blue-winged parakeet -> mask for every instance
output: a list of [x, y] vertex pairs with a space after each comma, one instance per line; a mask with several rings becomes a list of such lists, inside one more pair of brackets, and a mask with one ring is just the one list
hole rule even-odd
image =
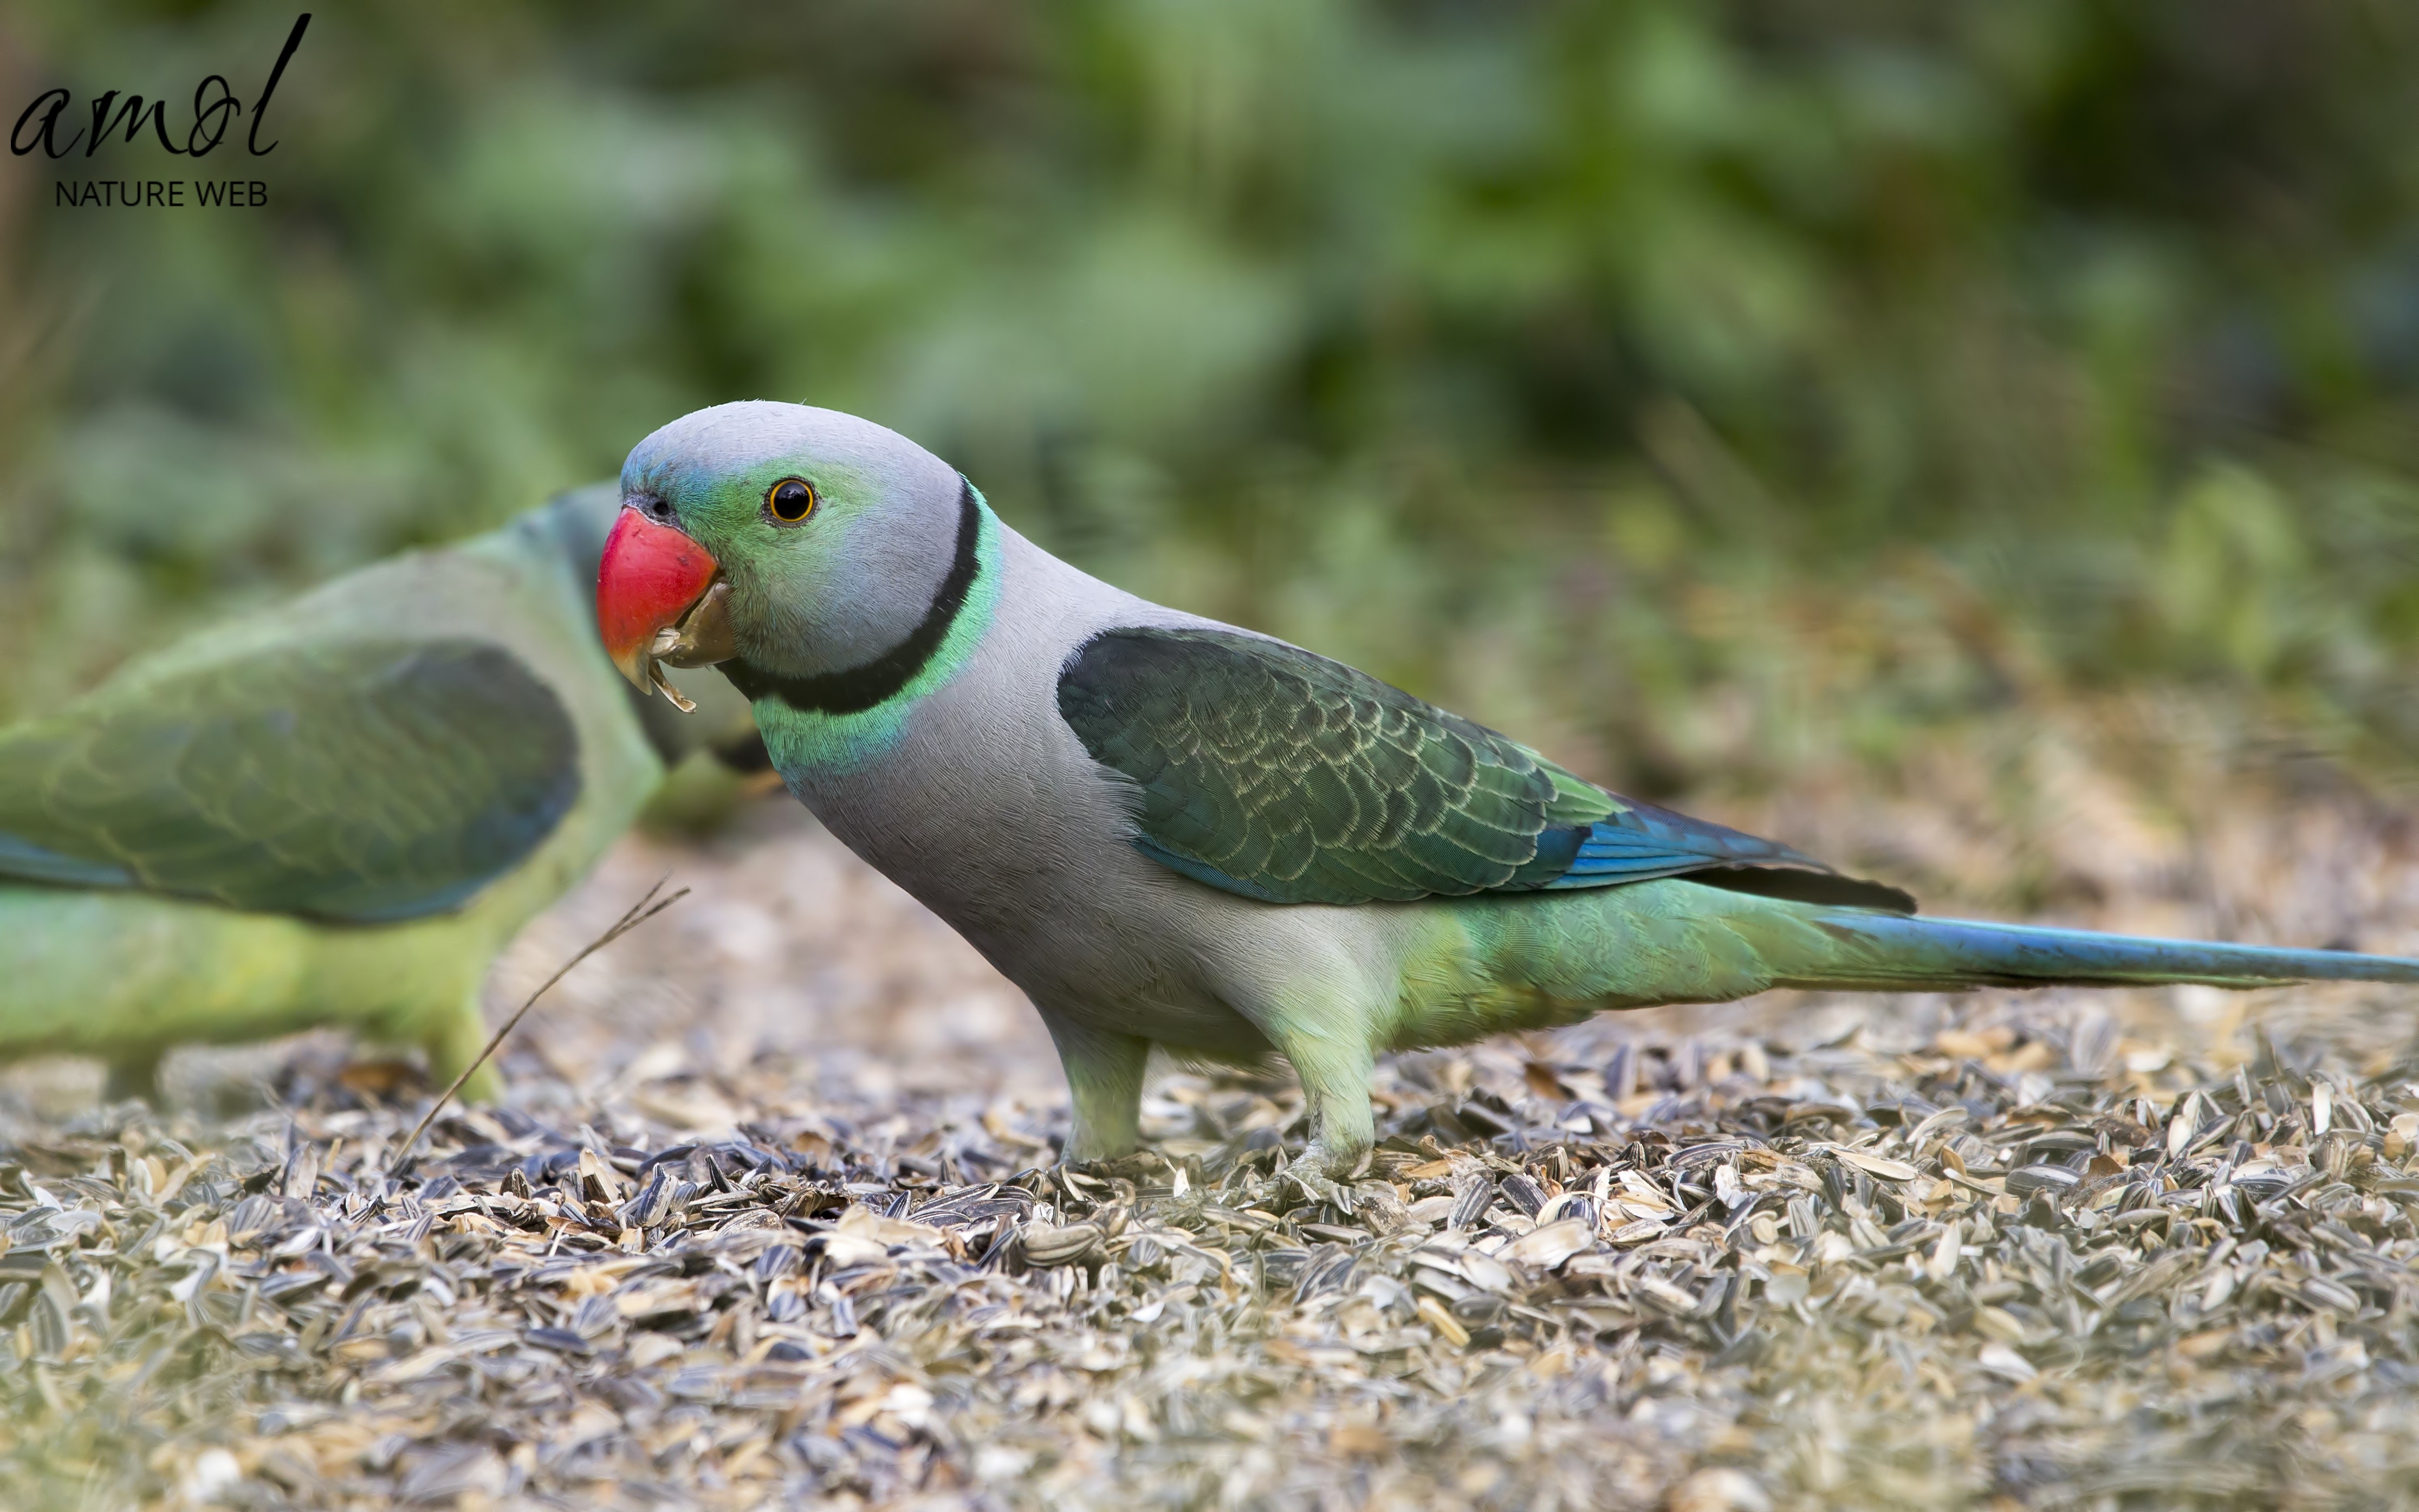
[[1072, 1159], [1114, 1156], [1132, 1148], [1148, 1050], [1245, 1060], [1278, 1052], [1300, 1074], [1315, 1130], [1308, 1161], [1333, 1175], [1354, 1166], [1374, 1134], [1365, 1081], [1379, 1054], [1575, 1021], [1601, 1009], [1732, 999], [1776, 987], [1935, 991], [1974, 986], [2193, 982], [2240, 988], [2304, 980], [2419, 980], [2419, 962], [2334, 952], [2164, 941], [1918, 917], [1897, 888], [1840, 875], [1790, 847], [1625, 797], [1579, 778], [1528, 747], [1305, 649], [1142, 600], [1060, 562], [1001, 523], [968, 479], [905, 438], [847, 414], [784, 404], [740, 402], [689, 414], [643, 440], [625, 462], [621, 514], [599, 577], [599, 621], [615, 661], [642, 687], [673, 666], [718, 665], [746, 696], [784, 780], [834, 834], [960, 931], [1032, 998], [1055, 1039], [1073, 1092]]

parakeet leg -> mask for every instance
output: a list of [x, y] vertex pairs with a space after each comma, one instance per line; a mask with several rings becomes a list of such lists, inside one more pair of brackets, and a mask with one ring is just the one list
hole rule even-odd
[[[474, 987], [458, 1010], [440, 1018], [423, 1040], [432, 1080], [439, 1092], [479, 1056], [490, 1037], [478, 991]], [[469, 1103], [497, 1102], [503, 1090], [500, 1072], [491, 1058], [466, 1081], [460, 1095]]]
[[107, 1062], [102, 1096], [104, 1103], [138, 1099], [156, 1107], [162, 1105], [158, 1073], [165, 1047], [160, 1044], [121, 1052]]
[[1341, 1180], [1354, 1172], [1374, 1143], [1374, 1122], [1368, 1088], [1376, 1058], [1366, 1026], [1347, 997], [1288, 995], [1271, 1010], [1246, 1014], [1294, 1068], [1304, 1093], [1310, 1118], [1311, 1139], [1300, 1164], [1323, 1176]]
[[1114, 1158], [1133, 1151], [1138, 1142], [1139, 1103], [1149, 1041], [1074, 1024], [1055, 1015], [1043, 1015], [1058, 1052], [1072, 1097], [1073, 1125], [1063, 1157], [1070, 1162]]
[[1306, 922], [1288, 943], [1293, 949], [1248, 957], [1240, 955], [1213, 964], [1218, 996], [1254, 1027], [1294, 1068], [1307, 1104], [1312, 1138], [1299, 1164], [1317, 1174], [1337, 1180], [1353, 1174], [1374, 1144], [1374, 1120], [1368, 1090], [1378, 1046], [1383, 1036], [1379, 1008], [1394, 995], [1394, 983], [1376, 980], [1361, 962], [1318, 934], [1315, 922]]
[[1340, 1180], [1352, 1175], [1374, 1144], [1374, 1120], [1368, 1089], [1375, 1057], [1365, 1044], [1345, 1038], [1302, 1034], [1277, 1038], [1278, 1048], [1294, 1066], [1302, 1088], [1311, 1119], [1311, 1140], [1300, 1163], [1320, 1175]]

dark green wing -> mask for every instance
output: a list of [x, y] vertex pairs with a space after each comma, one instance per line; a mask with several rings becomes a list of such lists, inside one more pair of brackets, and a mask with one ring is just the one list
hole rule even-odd
[[1913, 904], [1897, 890], [1838, 876], [1789, 847], [1604, 792], [1495, 732], [1441, 710], [1345, 665], [1272, 640], [1222, 630], [1125, 628], [1096, 635], [1068, 659], [1056, 687], [1059, 712], [1094, 759], [1140, 789], [1136, 846], [1175, 870], [1210, 885], [1269, 902], [1348, 904], [1490, 891], [1602, 887], [1683, 874], [1749, 890], [1903, 909]]
[[202, 668], [187, 677], [109, 686], [56, 715], [0, 734], [0, 876], [73, 886], [133, 888], [342, 922], [395, 921], [451, 910], [527, 857], [559, 824], [579, 795], [578, 735], [559, 698], [521, 660], [493, 643], [452, 639], [282, 646]]

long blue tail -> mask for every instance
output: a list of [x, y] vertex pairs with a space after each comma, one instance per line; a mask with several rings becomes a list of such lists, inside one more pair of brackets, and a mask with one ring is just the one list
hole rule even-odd
[[2035, 987], [2059, 984], [2099, 986], [2193, 983], [2227, 988], [2250, 988], [2303, 981], [2341, 980], [2419, 983], [2419, 960], [2331, 950], [2301, 949], [2124, 936], [2088, 932], [1906, 916], [1818, 905], [1807, 908], [1805, 917], [1832, 943], [1815, 958], [1782, 961], [1774, 984], [1831, 989], [1902, 991], [1979, 986]]

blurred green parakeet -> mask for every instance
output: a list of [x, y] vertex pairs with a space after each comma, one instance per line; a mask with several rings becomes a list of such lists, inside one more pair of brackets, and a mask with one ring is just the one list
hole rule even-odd
[[1732, 999], [1774, 987], [1935, 991], [1987, 984], [2205, 982], [2238, 987], [2308, 980], [2419, 982], [2419, 962], [2345, 953], [2156, 940], [1919, 917], [1898, 888], [1841, 875], [1791, 847], [1620, 795], [1581, 779], [1522, 744], [1305, 649], [1139, 599], [1056, 560], [1008, 528], [958, 471], [904, 438], [845, 413], [746, 402], [689, 414], [643, 440], [624, 463], [624, 504], [599, 574], [599, 625], [618, 665], [642, 685], [673, 665], [717, 665], [750, 700], [776, 767], [832, 832], [956, 927], [1032, 998], [1057, 1044], [1073, 1093], [1072, 1158], [1117, 1155], [1132, 1147], [1148, 1048], [1240, 1060], [1281, 1053], [1300, 1072], [1316, 1134], [1305, 1162], [1331, 1174], [1350, 1170], [1373, 1139], [1366, 1076], [1379, 1053], [1579, 1020], [1599, 1009]]
[[[136, 660], [68, 706], [0, 732], [0, 1057], [58, 1051], [101, 1057], [116, 1092], [148, 1091], [161, 1053], [178, 1042], [233, 1042], [331, 1025], [425, 1048], [434, 1077], [450, 1080], [485, 1044], [479, 989], [490, 964], [524, 923], [578, 882], [661, 782], [669, 763], [746, 719], [734, 698], [699, 723], [631, 694], [599, 648], [593, 610], [595, 566], [619, 501], [609, 486], [568, 493], [489, 533], [439, 549], [410, 553], [341, 578], [286, 606], [241, 618]], [[484, 1067], [466, 1092], [492, 1096], [495, 1072]]]

